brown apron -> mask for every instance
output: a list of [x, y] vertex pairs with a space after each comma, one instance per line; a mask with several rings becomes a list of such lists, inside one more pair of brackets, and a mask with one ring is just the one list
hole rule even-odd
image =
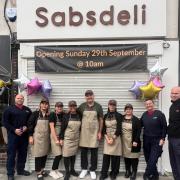
[[80, 131], [81, 121], [78, 119], [74, 120], [70, 118], [66, 129], [65, 131], [64, 138], [63, 151], [63, 155], [64, 157], [68, 157], [76, 155], [78, 150], [79, 145], [79, 141]]
[[47, 155], [48, 155], [49, 151], [50, 144], [50, 140], [49, 133], [50, 135], [49, 128], [49, 121], [47, 119], [43, 118], [42, 118], [39, 116], [34, 132], [33, 136], [34, 142], [34, 143], [31, 148], [32, 152], [32, 155], [35, 157], [41, 157]]
[[[111, 145], [107, 143], [106, 138], [104, 138], [104, 151], [103, 153], [108, 155], [121, 156], [122, 154], [122, 150], [121, 139], [119, 135], [118, 137], [116, 137]], [[117, 127], [117, 122], [114, 116], [111, 120], [111, 118], [107, 118], [105, 121], [106, 129], [106, 133], [108, 137], [113, 138], [113, 137], [115, 134]]]
[[82, 124], [80, 138], [80, 146], [83, 147], [93, 148], [97, 148], [99, 144], [99, 142], [97, 138], [99, 127], [99, 123], [97, 115], [97, 111], [94, 110], [92, 111], [85, 110], [83, 113]]
[[123, 157], [130, 158], [139, 158], [140, 154], [141, 153], [133, 153], [131, 152], [132, 146], [132, 123], [130, 122], [123, 122], [122, 125], [122, 141], [123, 153]]
[[[56, 156], [62, 155], [62, 149], [60, 145], [61, 144], [56, 144], [55, 140], [52, 135], [51, 133], [50, 137], [51, 141], [51, 150], [53, 155]], [[59, 136], [61, 128], [61, 122], [59, 120], [57, 114], [56, 116], [56, 121], [57, 119], [55, 127], [56, 136], [57, 134]]]

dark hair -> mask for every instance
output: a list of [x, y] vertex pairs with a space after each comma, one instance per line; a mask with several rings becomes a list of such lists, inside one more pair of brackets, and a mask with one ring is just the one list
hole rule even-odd
[[151, 101], [152, 101], [153, 105], [154, 104], [154, 100], [152, 99], [145, 99], [144, 102]]
[[126, 104], [124, 108], [124, 111], [129, 108], [133, 110], [133, 108], [132, 104]]

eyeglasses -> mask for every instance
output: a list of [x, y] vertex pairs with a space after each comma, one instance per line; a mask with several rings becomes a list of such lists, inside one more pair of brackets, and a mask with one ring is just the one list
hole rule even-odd
[[55, 107], [61, 108], [64, 106], [62, 105], [60, 105], [58, 106]]

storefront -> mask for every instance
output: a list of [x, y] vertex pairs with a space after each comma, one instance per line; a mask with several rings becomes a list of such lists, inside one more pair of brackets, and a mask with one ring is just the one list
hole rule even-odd
[[[166, 1], [162, 0], [154, 2], [144, 0], [138, 1], [116, 1], [111, 2], [104, 0], [97, 4], [96, 1], [87, 1], [83, 0], [77, 1], [60, 1], [56, 0], [52, 2], [47, 0], [42, 3], [40, 0], [24, 2], [19, 0], [17, 5], [18, 11], [18, 20], [17, 25], [18, 39], [20, 43], [19, 60], [18, 65], [20, 77], [21, 73], [30, 78], [38, 77], [40, 81], [49, 80], [52, 86], [52, 93], [49, 100], [53, 109], [55, 102], [59, 100], [64, 102], [66, 108], [69, 100], [76, 100], [78, 104], [84, 102], [84, 91], [91, 88], [95, 93], [96, 99], [103, 107], [105, 113], [107, 110], [107, 103], [110, 98], [118, 100], [118, 110], [123, 114], [123, 108], [126, 103], [132, 103], [134, 107], [134, 114], [140, 117], [145, 108], [142, 99], [137, 99], [128, 91], [131, 87], [134, 81], [149, 81], [149, 69], [159, 62], [162, 67], [169, 67], [163, 77], [163, 83], [166, 87], [162, 91], [156, 101], [157, 108], [161, 109], [168, 116], [168, 108], [170, 104], [169, 95], [170, 88], [178, 84], [178, 49], [179, 45], [178, 41], [171, 41], [165, 42], [166, 32]], [[32, 95], [26, 97], [26, 104], [34, 110], [37, 108], [42, 96], [38, 95]], [[168, 162], [168, 152], [165, 146], [163, 158], [159, 161], [159, 169], [161, 172], [170, 171], [168, 164], [164, 165], [164, 162]], [[29, 153], [27, 165], [32, 171], [34, 168], [34, 160]], [[144, 171], [145, 165], [143, 154], [140, 159], [139, 170], [140, 172]], [[102, 143], [99, 152], [98, 170], [100, 170], [102, 163]], [[52, 158], [50, 155], [46, 168], [50, 169], [52, 164]], [[77, 159], [77, 170], [80, 170], [80, 158], [78, 154]], [[133, 48], [128, 52], [127, 47]], [[120, 169], [124, 169], [123, 162]], [[125, 64], [118, 64], [123, 61]], [[137, 48], [146, 48], [139, 50]], [[25, 96], [28, 94], [24, 91]], [[117, 62], [114, 64], [115, 58]], [[177, 73], [177, 77], [173, 76]]]

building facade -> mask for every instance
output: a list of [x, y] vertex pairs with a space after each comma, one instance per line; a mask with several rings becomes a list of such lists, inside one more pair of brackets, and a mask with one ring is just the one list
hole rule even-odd
[[[132, 103], [134, 107], [134, 114], [140, 117], [145, 109], [143, 101], [139, 99], [135, 99], [129, 91], [134, 81], [148, 81], [149, 77], [148, 69], [152, 68], [158, 61], [161, 66], [169, 68], [164, 74], [162, 81], [165, 86], [156, 101], [157, 108], [163, 111], [168, 119], [168, 112], [170, 104], [170, 90], [173, 86], [177, 86], [179, 81], [179, 49], [178, 26], [178, 0], [173, 1], [169, 0], [149, 1], [145, 0], [129, 1], [113, 1], [103, 0], [100, 2], [83, 0], [75, 1], [63, 0], [60, 4], [58, 0], [50, 1], [30, 0], [25, 3], [21, 0], [17, 0], [17, 11], [18, 15], [17, 22], [17, 38], [20, 43], [20, 48], [18, 58], [18, 72], [19, 76], [23, 74], [30, 78], [38, 77], [40, 81], [49, 80], [52, 86], [52, 93], [49, 100], [53, 109], [56, 100], [63, 101], [66, 109], [69, 100], [76, 100], [78, 104], [84, 102], [84, 91], [91, 88], [95, 93], [96, 100], [103, 106], [104, 112], [106, 112], [108, 100], [112, 98], [118, 100], [118, 110], [123, 114], [123, 108], [126, 103]], [[66, 51], [73, 52], [72, 48], [79, 48], [78, 52], [85, 48], [86, 52], [91, 47], [95, 48], [96, 52], [102, 48], [122, 48], [129, 45], [146, 46], [146, 63], [147, 70], [135, 71], [123, 71], [113, 68], [107, 71], [101, 67], [100, 60], [105, 63], [106, 59], [112, 61], [113, 57], [101, 51], [95, 55], [95, 59], [88, 61], [88, 54], [84, 55], [85, 63], [89, 66], [93, 66], [83, 72], [74, 66], [66, 73], [64, 68], [62, 71], [58, 69], [49, 71], [46, 67], [42, 66], [42, 69], [38, 71], [37, 66], [38, 57], [42, 60], [45, 55], [47, 60], [50, 55], [46, 52], [38, 56], [37, 54], [37, 48], [44, 48], [51, 47], [54, 57], [57, 46], [61, 52], [66, 48]], [[163, 172], [171, 172], [168, 155], [167, 141], [166, 143], [162, 157], [159, 162], [159, 171]], [[26, 97], [26, 103], [33, 111], [37, 108], [42, 96], [38, 95], [27, 96], [26, 90], [23, 92]], [[34, 160], [29, 152], [27, 166], [30, 170], [34, 170]], [[139, 171], [143, 172], [145, 167], [144, 157], [142, 153], [139, 166]], [[101, 143], [99, 151], [98, 171], [102, 163], [102, 145]], [[74, 64], [66, 58], [58, 56], [59, 61], [63, 60], [67, 60], [64, 65], [72, 66]], [[52, 163], [52, 156], [48, 157], [47, 168], [50, 168]], [[81, 61], [83, 54], [78, 55], [77, 52], [74, 60]], [[80, 170], [80, 158], [78, 154], [77, 159], [77, 169]], [[123, 163], [120, 169], [124, 169]], [[6, 28], [3, 32], [8, 32]], [[100, 71], [95, 71], [100, 68]]]

